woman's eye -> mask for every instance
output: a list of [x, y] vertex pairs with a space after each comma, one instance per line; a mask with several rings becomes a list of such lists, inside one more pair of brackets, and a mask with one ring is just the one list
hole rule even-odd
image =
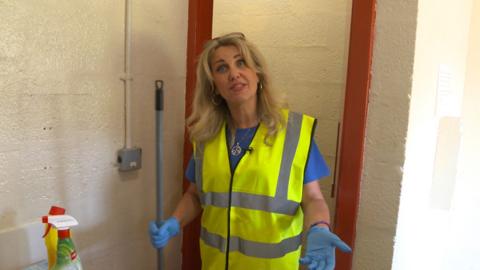
[[219, 65], [216, 69], [217, 72], [222, 73], [226, 72], [227, 70], [227, 69], [226, 65]]
[[237, 66], [242, 67], [246, 66], [246, 64], [245, 60], [241, 59], [237, 61]]

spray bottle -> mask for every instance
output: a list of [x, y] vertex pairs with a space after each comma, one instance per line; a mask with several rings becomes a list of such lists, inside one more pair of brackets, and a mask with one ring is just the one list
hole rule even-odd
[[[57, 229], [51, 226], [53, 225], [50, 224], [46, 224], [45, 227], [45, 232], [43, 236], [48, 256], [48, 269], [51, 270], [54, 264], [55, 264], [57, 251], [58, 235]], [[61, 215], [65, 214], [65, 209], [61, 207], [55, 206], [51, 206], [49, 213], [49, 215]]]
[[53, 215], [49, 216], [42, 216], [42, 222], [53, 225], [58, 231], [58, 235], [57, 252], [55, 264], [53, 265], [52, 270], [82, 270], [80, 259], [76, 251], [75, 247], [71, 238], [70, 237], [70, 227], [78, 225], [78, 221], [71, 216], [67, 215]]

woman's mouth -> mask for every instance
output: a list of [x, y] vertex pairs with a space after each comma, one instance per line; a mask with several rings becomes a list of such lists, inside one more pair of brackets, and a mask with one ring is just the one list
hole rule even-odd
[[237, 91], [238, 91], [242, 90], [245, 86], [245, 84], [243, 83], [234, 83], [234, 84], [230, 86], [230, 90]]

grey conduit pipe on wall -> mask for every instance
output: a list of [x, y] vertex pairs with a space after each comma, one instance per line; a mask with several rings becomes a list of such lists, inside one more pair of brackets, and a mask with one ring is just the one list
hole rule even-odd
[[125, 22], [124, 29], [125, 27], [124, 48], [124, 72], [120, 78], [124, 83], [124, 104], [125, 110], [124, 121], [125, 129], [124, 148], [131, 148], [132, 144], [131, 125], [131, 88], [132, 83], [131, 66], [131, 55], [132, 41], [131, 34], [132, 30], [131, 25], [132, 17], [131, 0], [125, 0]]
[[[162, 177], [163, 169], [163, 81], [158, 79], [155, 83], [156, 92], [155, 90], [155, 99], [156, 121], [156, 205], [156, 211], [157, 215], [156, 220], [158, 226], [163, 219], [163, 175]], [[164, 269], [164, 258], [163, 254], [162, 249], [157, 249], [157, 269], [160, 270]]]

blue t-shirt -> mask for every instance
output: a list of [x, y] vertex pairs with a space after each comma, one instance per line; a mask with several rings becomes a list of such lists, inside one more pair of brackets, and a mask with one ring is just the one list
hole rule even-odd
[[[329, 170], [327, 165], [316, 144], [312, 138], [310, 150], [304, 177], [304, 185], [316, 179], [320, 179], [329, 175]], [[236, 139], [233, 145], [239, 144], [241, 151], [237, 156], [233, 156], [229, 150], [229, 155], [231, 167], [231, 170], [234, 170], [240, 159], [243, 155], [245, 151], [249, 151], [249, 146], [256, 132], [257, 127], [250, 128], [236, 129], [236, 138], [238, 138], [238, 142]], [[185, 173], [186, 177], [190, 182], [195, 183], [195, 163], [192, 155], [190, 159]], [[227, 128], [227, 138], [229, 138], [229, 131]]]

